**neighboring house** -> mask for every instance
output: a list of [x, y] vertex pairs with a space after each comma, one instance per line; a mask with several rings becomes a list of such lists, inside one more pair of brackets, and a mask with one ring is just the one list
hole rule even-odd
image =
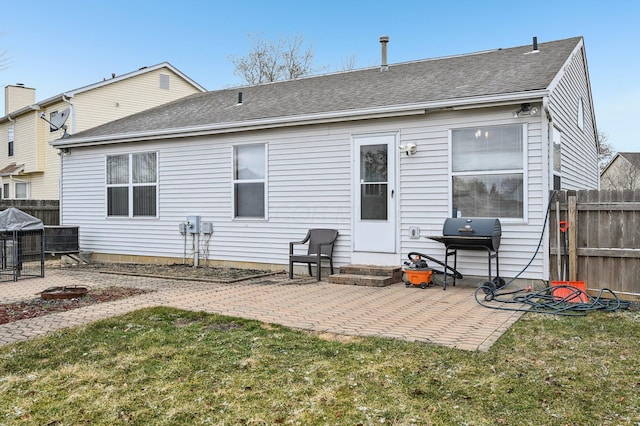
[[[288, 242], [302, 239], [308, 228], [336, 228], [339, 232], [334, 259], [338, 265], [357, 263], [400, 266], [409, 252], [418, 251], [443, 260], [444, 245], [423, 237], [441, 234], [445, 219], [455, 213], [467, 217], [495, 217], [501, 219], [500, 276], [513, 277], [526, 266], [540, 241], [551, 189], [598, 188], [597, 133], [583, 38], [579, 37], [551, 42], [413, 62], [388, 64], [378, 67], [198, 94], [52, 142], [53, 146], [64, 151], [62, 188], [63, 224], [80, 226], [80, 245], [100, 259], [140, 261], [179, 261], [197, 248], [219, 264], [255, 264], [280, 269], [288, 262]], [[458, 267], [464, 275], [486, 275], [487, 253], [467, 251], [459, 255]], [[214, 224], [211, 240], [182, 237], [178, 229], [188, 218]], [[522, 277], [548, 280], [549, 251], [546, 242]]]
[[636, 190], [640, 189], [640, 153], [634, 152], [618, 152], [603, 170], [600, 177], [601, 189], [620, 190], [628, 189], [631, 190]]
[[53, 122], [68, 109], [67, 132], [72, 134], [196, 93], [206, 90], [167, 62], [150, 67], [145, 67], [133, 72], [109, 78], [94, 84], [64, 92], [40, 102], [35, 102], [35, 90], [20, 84], [5, 86], [5, 115], [0, 118], [0, 134], [7, 145], [0, 146], [0, 199], [58, 199], [60, 167], [58, 151], [49, 147], [50, 142], [63, 136], [64, 130], [52, 126], [49, 122]]

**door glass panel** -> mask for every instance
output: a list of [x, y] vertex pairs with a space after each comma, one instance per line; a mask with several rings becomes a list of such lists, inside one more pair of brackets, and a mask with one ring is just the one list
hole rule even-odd
[[360, 181], [361, 189], [360, 193], [361, 201], [361, 220], [388, 220], [388, 185], [387, 178], [388, 174], [387, 151], [387, 144], [378, 144], [376, 145], [364, 145], [360, 147]]

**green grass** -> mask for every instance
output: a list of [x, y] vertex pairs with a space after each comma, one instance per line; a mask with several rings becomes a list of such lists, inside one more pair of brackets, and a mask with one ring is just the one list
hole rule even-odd
[[383, 339], [324, 336], [248, 320], [155, 307], [75, 329], [64, 330], [49, 337], [0, 348], [0, 425], [102, 425], [123, 424], [146, 425], [275, 425], [279, 424], [412, 425], [600, 425], [637, 424], [640, 420], [640, 318], [639, 312], [591, 313], [584, 317], [561, 317], [527, 314], [487, 352], [467, 352], [426, 344]]

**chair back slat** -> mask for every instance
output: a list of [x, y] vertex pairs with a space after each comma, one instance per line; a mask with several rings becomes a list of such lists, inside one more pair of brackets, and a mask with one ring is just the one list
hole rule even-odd
[[308, 254], [317, 254], [317, 248], [319, 244], [326, 244], [321, 247], [321, 254], [331, 257], [333, 250], [333, 244], [336, 240], [338, 236], [338, 231], [333, 229], [311, 229], [309, 241]]

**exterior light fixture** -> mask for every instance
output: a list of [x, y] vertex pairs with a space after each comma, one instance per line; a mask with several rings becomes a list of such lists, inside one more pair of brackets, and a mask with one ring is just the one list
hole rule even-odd
[[518, 110], [513, 113], [513, 118], [519, 118], [521, 113], [527, 113], [527, 114], [532, 116], [537, 114], [538, 112], [538, 108], [534, 106], [533, 108], [530, 103], [523, 103]]

